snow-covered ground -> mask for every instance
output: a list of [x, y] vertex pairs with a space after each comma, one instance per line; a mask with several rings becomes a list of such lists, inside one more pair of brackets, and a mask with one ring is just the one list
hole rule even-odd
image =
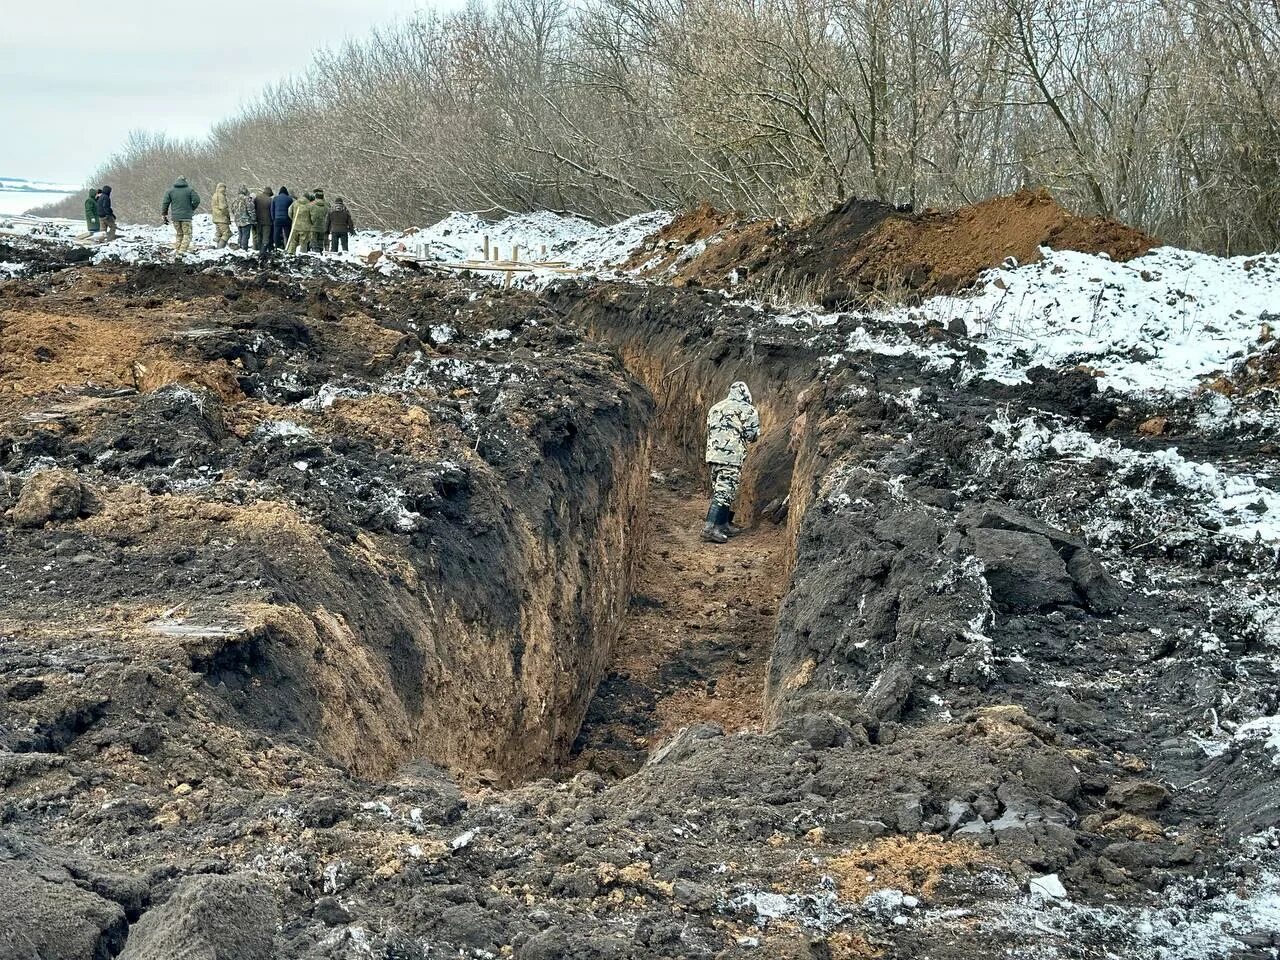
[[[671, 220], [671, 214], [657, 210], [603, 228], [580, 218], [549, 213], [526, 214], [491, 223], [471, 214], [455, 213], [428, 227], [402, 232], [360, 230], [350, 238], [350, 252], [323, 255], [328, 259], [363, 267], [373, 252], [410, 254], [444, 262], [453, 262], [482, 257], [485, 236], [489, 237], [491, 254], [509, 259], [518, 245], [521, 259], [548, 259], [563, 262], [569, 267], [597, 273], [625, 261], [647, 236]], [[161, 224], [120, 224], [117, 240], [95, 246], [94, 261], [140, 262], [170, 257], [173, 238], [172, 228]], [[23, 235], [69, 242], [84, 233], [84, 223], [77, 220], [0, 217], [0, 229]], [[198, 213], [193, 222], [193, 248], [186, 258], [189, 262], [213, 262], [232, 255], [249, 255], [243, 251], [217, 249], [211, 216]], [[382, 262], [379, 269], [395, 269], [390, 263]], [[500, 282], [503, 275], [495, 273], [493, 280]], [[539, 280], [557, 275], [549, 272]]]
[[472, 214], [454, 213], [439, 222], [416, 233], [412, 238], [429, 256], [454, 261], [483, 257], [485, 236], [489, 239], [491, 257], [509, 258], [518, 246], [521, 259], [542, 259], [563, 261], [574, 268], [597, 269], [622, 263], [640, 246], [646, 237], [665, 226], [673, 217], [668, 211], [656, 211], [635, 216], [610, 226], [601, 227], [580, 218], [544, 212], [518, 215], [495, 222], [484, 221]]
[[80, 188], [76, 185], [30, 180], [24, 178], [0, 177], [0, 216], [6, 216], [20, 214], [33, 208], [60, 201], [72, 193], [78, 192]]
[[1024, 381], [1029, 367], [1085, 363], [1100, 374], [1100, 385], [1124, 392], [1187, 394], [1206, 376], [1226, 369], [1256, 347], [1263, 323], [1280, 324], [1280, 255], [1226, 258], [1164, 246], [1124, 264], [1079, 252], [1043, 250], [1044, 259], [1036, 263], [989, 271], [974, 290], [955, 296], [942, 296], [886, 313], [886, 318], [942, 326], [959, 319], [989, 355], [980, 375], [1012, 383]]

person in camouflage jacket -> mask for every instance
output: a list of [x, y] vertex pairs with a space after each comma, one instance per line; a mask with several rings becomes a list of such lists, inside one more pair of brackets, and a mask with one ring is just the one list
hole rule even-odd
[[322, 189], [315, 189], [311, 208], [312, 236], [312, 251], [324, 253], [327, 246], [327, 220], [330, 207]]
[[315, 200], [311, 194], [306, 194], [303, 198], [295, 200], [290, 207], [290, 212], [292, 225], [286, 246], [286, 254], [292, 254], [296, 252], [306, 253], [310, 250], [313, 236], [312, 217], [312, 204]]
[[226, 194], [226, 184], [219, 182], [215, 186], [211, 202], [212, 221], [215, 229], [215, 240], [217, 248], [221, 249], [226, 247], [230, 238], [230, 225], [232, 221], [232, 214], [230, 204]]
[[706, 449], [706, 460], [710, 469], [712, 488], [711, 502], [702, 533], [702, 540], [722, 544], [741, 530], [732, 524], [733, 512], [732, 507], [737, 495], [748, 445], [757, 441], [760, 435], [760, 419], [747, 386], [743, 381], [735, 381], [730, 387], [726, 398], [712, 407], [707, 416], [708, 435]]

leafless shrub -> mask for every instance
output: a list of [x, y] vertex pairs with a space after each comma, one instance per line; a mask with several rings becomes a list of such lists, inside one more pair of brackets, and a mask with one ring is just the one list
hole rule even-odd
[[1280, 7], [1272, 0], [580, 0], [493, 0], [492, 5], [415, 18], [318, 57], [307, 73], [279, 83], [197, 143], [137, 133], [92, 178], [115, 186], [118, 210], [129, 219], [155, 219], [162, 191], [180, 174], [196, 182], [326, 188], [348, 196], [368, 223], [402, 227], [459, 208], [493, 215], [536, 208], [572, 210], [601, 220], [703, 198], [754, 213], [804, 216], [854, 193], [923, 206], [961, 203], [1042, 183], [1080, 212], [1114, 215], [1179, 243], [1232, 252], [1276, 247], [1280, 221]]

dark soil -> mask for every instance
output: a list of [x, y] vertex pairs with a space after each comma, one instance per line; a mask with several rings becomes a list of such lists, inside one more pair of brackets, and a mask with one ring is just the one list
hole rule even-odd
[[[179, 948], [247, 960], [281, 957], [918, 958], [1157, 956], [1166, 929], [1214, 926], [1265, 869], [1255, 836], [1275, 826], [1280, 794], [1269, 755], [1224, 726], [1276, 711], [1277, 667], [1268, 619], [1252, 599], [1276, 574], [1275, 550], [1199, 526], [1197, 508], [1169, 476], [1012, 451], [1009, 426], [1031, 417], [1139, 446], [1139, 411], [1076, 371], [1042, 371], [1023, 387], [973, 383], [939, 360], [978, 348], [956, 337], [845, 314], [826, 326], [785, 325], [716, 291], [576, 283], [539, 295], [440, 282], [170, 267], [137, 272], [65, 267], [0, 286], [0, 574], [0, 941], [17, 957], [160, 958]], [[691, 539], [702, 505], [698, 459], [705, 408], [739, 377], [753, 386], [766, 434], [749, 458], [741, 504], [752, 530], [723, 550]], [[1116, 920], [1027, 897], [1028, 880], [1056, 872], [1073, 900]], [[1178, 427], [1210, 463], [1239, 455], [1231, 438], [1199, 430], [1188, 415]], [[845, 352], [855, 328], [912, 339], [918, 352]], [[1249, 930], [1236, 956], [1270, 956], [1272, 931]], [[655, 430], [663, 451], [653, 480], [647, 453]]]

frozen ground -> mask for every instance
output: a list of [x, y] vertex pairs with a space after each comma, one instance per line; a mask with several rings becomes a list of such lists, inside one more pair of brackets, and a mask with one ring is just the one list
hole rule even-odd
[[[1118, 715], [1138, 729], [1146, 713], [1166, 724], [1147, 775], [1174, 780], [1184, 771], [1210, 773], [1176, 783], [1175, 798], [1241, 786], [1215, 781], [1213, 761], [1238, 753], [1266, 760], [1252, 775], [1273, 778], [1280, 755], [1280, 722], [1268, 683], [1278, 659], [1280, 594], [1275, 585], [1280, 513], [1273, 443], [1279, 426], [1267, 387], [1240, 397], [1202, 392], [1202, 383], [1233, 371], [1265, 346], [1257, 341], [1280, 301], [1280, 257], [1224, 259], [1165, 247], [1125, 265], [1097, 256], [1048, 252], [1043, 262], [992, 271], [970, 292], [856, 318], [805, 310], [759, 310], [760, 323], [746, 334], [754, 363], [755, 337], [773, 326], [828, 349], [816, 378], [840, 382], [853, 436], [874, 435], [863, 424], [900, 410], [904, 434], [879, 468], [901, 501], [908, 470], [929, 467], [915, 479], [929, 487], [949, 437], [928, 433], [971, 401], [987, 430], [965, 450], [966, 483], [936, 485], [966, 498], [1017, 502], [1035, 517], [1081, 536], [1140, 603], [1179, 607], [1184, 628], [1162, 634], [1150, 605], [1119, 619], [1030, 611], [1012, 619], [992, 609], [989, 590], [977, 625], [995, 666], [1013, 676], [1036, 669], [1020, 691], [1049, 689], [1062, 707], [1107, 713], [1096, 734], [1114, 736]], [[879, 889], [862, 904], [895, 928], [918, 929], [927, 945], [933, 929], [962, 925], [1008, 933], [1022, 958], [1139, 957], [1154, 960], [1277, 956], [1277, 838], [1272, 830], [1222, 842], [1241, 846], [1237, 888], [1221, 883], [1212, 892], [1193, 880], [1120, 905], [1075, 902], [1045, 878], [1041, 896], [1009, 888], [967, 912], [904, 909], [907, 898]], [[415, 246], [443, 261], [473, 257], [486, 234], [504, 257], [514, 245], [602, 274], [629, 255], [666, 215], [653, 214], [604, 229], [575, 218], [533, 215], [491, 224], [457, 213], [430, 227], [407, 234], [360, 233], [350, 254], [329, 259], [363, 269], [368, 252]], [[1098, 423], [1075, 412], [1000, 411], [1001, 390], [1024, 390], [1036, 381], [1035, 367], [1084, 366], [1115, 410]], [[500, 367], [418, 354], [392, 381], [398, 391], [436, 385], [450, 396], [493, 389], [495, 416], [502, 413]], [[831, 899], [826, 889], [790, 898], [763, 889], [746, 897], [760, 927], [805, 918]], [[158, 226], [124, 228], [122, 239], [94, 251], [95, 260], [166, 260], [169, 230]], [[909, 526], [887, 513], [884, 538], [848, 541], [850, 563], [885, 549]], [[253, 436], [289, 445], [312, 443], [307, 428], [277, 420]], [[211, 250], [212, 225], [198, 218], [194, 262], [211, 264], [242, 254]], [[846, 564], [814, 594], [826, 617], [833, 596], [861, 574]], [[504, 351], [528, 335], [497, 328], [474, 334], [476, 346]], [[298, 401], [299, 415], [323, 416], [338, 395], [322, 386], [311, 400]], [[1167, 414], [1172, 426], [1154, 438], [1137, 433], [1142, 418]], [[440, 318], [427, 339], [436, 346], [457, 342], [458, 331]], [[724, 820], [738, 830], [744, 818], [741, 794], [726, 798]], [[73, 237], [80, 224], [51, 221], [39, 226], [48, 236]], [[859, 604], [846, 618], [866, 631], [875, 626]], [[657, 793], [670, 796], [689, 776], [679, 770]], [[1172, 846], [1189, 817], [1152, 842]], [[397, 533], [420, 517], [404, 511], [392, 521]], [[915, 505], [921, 524], [947, 515]], [[961, 684], [938, 684], [946, 697], [961, 697]], [[943, 401], [929, 395], [937, 384], [956, 390]], [[1099, 748], [1100, 764], [1121, 757]], [[797, 789], [800, 808], [815, 799]], [[636, 809], [624, 795], [618, 809]]]
[[1227, 369], [1256, 348], [1263, 323], [1276, 324], [1280, 307], [1280, 254], [1226, 258], [1163, 246], [1124, 264], [1101, 256], [1045, 250], [1043, 261], [989, 271], [975, 290], [958, 296], [942, 296], [888, 313], [886, 318], [944, 327], [960, 321], [988, 355], [975, 373], [1008, 382], [1024, 382], [1029, 367], [1082, 363], [1095, 369], [1102, 386], [1128, 392], [1187, 394], [1205, 377]]

